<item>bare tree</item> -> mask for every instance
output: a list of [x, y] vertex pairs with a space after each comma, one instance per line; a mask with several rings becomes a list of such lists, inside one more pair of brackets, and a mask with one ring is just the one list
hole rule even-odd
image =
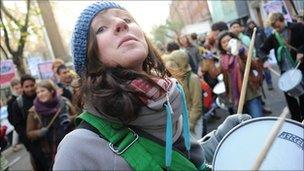
[[[4, 0], [0, 0], [0, 4], [1, 12], [0, 14], [1, 26], [0, 26], [4, 33], [4, 44], [5, 48], [1, 43], [1, 49], [5, 55], [7, 52], [12, 55], [12, 59], [13, 61], [16, 66], [19, 73], [21, 75], [25, 74], [24, 56], [23, 55], [24, 49], [26, 42], [26, 40], [29, 34], [28, 32], [29, 22], [31, 4], [30, 0], [26, 0], [26, 8], [27, 10], [24, 19], [18, 19], [12, 15], [10, 11], [4, 6], [3, 1]], [[11, 27], [7, 27], [11, 22], [18, 28], [16, 29], [11, 29]], [[18, 35], [18, 36], [17, 40], [10, 39], [11, 35]], [[17, 43], [17, 47], [13, 47], [13, 43]], [[12, 41], [16, 41], [17, 42], [12, 42]]]

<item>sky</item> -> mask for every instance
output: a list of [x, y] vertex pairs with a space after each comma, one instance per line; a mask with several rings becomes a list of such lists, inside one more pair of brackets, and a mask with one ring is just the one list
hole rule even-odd
[[[149, 35], [153, 27], [153, 26], [157, 25], [164, 24], [169, 15], [169, 4], [172, 2], [167, 0], [165, 1], [142, 1], [136, 0], [138, 1], [116, 1], [118, 3], [129, 11], [145, 32]], [[94, 1], [55, 1], [54, 5], [55, 9], [54, 8], [56, 19], [61, 28], [72, 29], [80, 12], [88, 5]]]

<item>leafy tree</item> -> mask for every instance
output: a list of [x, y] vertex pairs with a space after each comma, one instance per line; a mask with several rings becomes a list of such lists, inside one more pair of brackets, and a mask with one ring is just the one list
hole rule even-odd
[[173, 39], [177, 37], [181, 34], [181, 31], [184, 26], [184, 24], [182, 22], [174, 21], [167, 20], [166, 23], [167, 24], [155, 26], [152, 30], [151, 33], [153, 36], [155, 41], [158, 41], [164, 44], [167, 38], [168, 39]]
[[[3, 30], [3, 38], [1, 34], [1, 41], [2, 39], [0, 46], [2, 52], [5, 56], [7, 60], [9, 58], [8, 53], [12, 56], [13, 61], [16, 66], [19, 73], [21, 75], [25, 74], [24, 56], [23, 54], [25, 45], [27, 41], [27, 38], [29, 34], [29, 27], [30, 14], [31, 4], [30, 0], [26, 0], [26, 13], [21, 15], [23, 15], [24, 16], [19, 16], [20, 13], [16, 13], [14, 10], [14, 14], [4, 6], [3, 0], [0, 0], [0, 6], [1, 10], [0, 17], [1, 22], [0, 25], [1, 30]], [[3, 43], [4, 40], [4, 45]]]
[[182, 28], [186, 25], [182, 22], [178, 21], [173, 21], [167, 20], [166, 23], [167, 29], [171, 31], [176, 35], [174, 36], [180, 36]]

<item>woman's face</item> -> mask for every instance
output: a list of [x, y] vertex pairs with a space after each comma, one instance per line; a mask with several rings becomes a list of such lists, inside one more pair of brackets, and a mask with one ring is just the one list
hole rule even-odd
[[188, 45], [188, 41], [186, 35], [185, 35], [183, 36], [182, 36], [179, 38], [180, 42], [183, 47], [187, 47]]
[[142, 30], [130, 15], [127, 11], [119, 9], [110, 9], [102, 12], [96, 15], [96, 16], [92, 21], [91, 26], [96, 36], [97, 44], [98, 48], [99, 60], [105, 65], [109, 67], [113, 67], [120, 66], [133, 70], [142, 71], [143, 61], [147, 58], [148, 52], [148, 46]]
[[40, 101], [44, 103], [45, 102], [47, 102], [51, 100], [53, 96], [52, 97], [53, 93], [54, 92], [51, 92], [47, 89], [43, 87], [38, 86], [36, 90], [37, 96], [37, 97], [39, 100]]
[[228, 42], [230, 41], [231, 37], [228, 35], [227, 35], [223, 37], [220, 42], [222, 48], [227, 52], [228, 50]]

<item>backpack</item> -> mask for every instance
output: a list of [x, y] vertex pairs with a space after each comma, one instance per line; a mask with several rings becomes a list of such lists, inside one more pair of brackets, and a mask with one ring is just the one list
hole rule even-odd
[[212, 90], [210, 86], [202, 79], [200, 79], [200, 83], [202, 91], [202, 101], [204, 109], [208, 110], [209, 109], [211, 108], [213, 101]]

